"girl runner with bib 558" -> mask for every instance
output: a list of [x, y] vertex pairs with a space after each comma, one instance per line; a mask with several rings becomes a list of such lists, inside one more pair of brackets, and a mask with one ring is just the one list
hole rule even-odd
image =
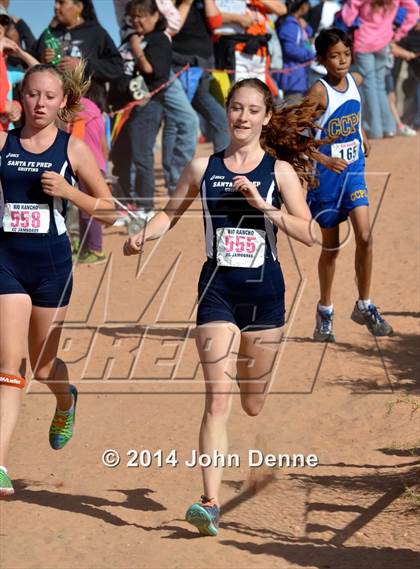
[[[79, 100], [89, 86], [89, 82], [83, 80], [84, 65], [80, 64], [73, 72], [64, 72], [51, 65], [41, 64], [27, 70], [22, 83], [22, 102], [24, 113], [24, 127], [0, 134], [0, 423], [0, 496], [12, 495], [14, 491], [6, 466], [6, 459], [12, 435], [17, 422], [25, 379], [20, 372], [20, 365], [28, 347], [31, 367], [34, 378], [47, 384], [56, 399], [56, 409], [50, 429], [49, 440], [53, 449], [61, 449], [72, 437], [77, 397], [76, 387], [69, 385], [68, 371], [64, 362], [56, 357], [60, 338], [59, 323], [64, 320], [72, 289], [72, 263], [70, 243], [66, 233], [65, 218], [67, 199], [92, 216], [111, 225], [116, 218], [110, 193], [91, 151], [85, 143], [57, 128], [55, 122], [58, 118], [67, 123], [78, 108]], [[91, 195], [84, 193], [73, 187], [78, 177]]]
[[[305, 103], [275, 110], [272, 96], [267, 86], [258, 79], [244, 79], [233, 86], [227, 98], [227, 116], [231, 142], [225, 150], [206, 158], [195, 158], [183, 171], [175, 193], [163, 211], [154, 216], [147, 225], [143, 240], [158, 239], [175, 225], [200, 192], [203, 209], [207, 259], [203, 266], [199, 280], [196, 342], [206, 385], [205, 407], [199, 437], [199, 453], [212, 456], [216, 453], [224, 455], [228, 452], [227, 424], [232, 402], [232, 378], [239, 384], [242, 408], [250, 416], [257, 416], [263, 408], [270, 382], [272, 365], [281, 339], [284, 320], [284, 283], [281, 268], [277, 258], [276, 235], [278, 228], [300, 242], [312, 245], [310, 226], [311, 217], [295, 167], [303, 178], [307, 177], [305, 155], [315, 142], [298, 134], [313, 125], [314, 107]], [[196, 502], [187, 510], [186, 519], [204, 535], [217, 535], [219, 511], [219, 493], [223, 469], [218, 462], [202, 469], [204, 491], [200, 502]], [[142, 249], [143, 235], [139, 233], [125, 242], [124, 255], [138, 254]], [[287, 211], [280, 209], [283, 202]]]
[[350, 318], [359, 325], [366, 325], [371, 334], [378, 336], [392, 335], [392, 328], [384, 319], [370, 299], [370, 291], [372, 268], [372, 239], [369, 218], [368, 192], [364, 175], [365, 159], [369, 151], [369, 145], [361, 124], [361, 99], [358, 87], [363, 79], [358, 73], [349, 73], [351, 62], [351, 39], [342, 31], [335, 28], [321, 30], [315, 41], [318, 60], [327, 70], [326, 77], [317, 81], [310, 89], [308, 96], [321, 110], [316, 138], [322, 143], [318, 150], [309, 154], [317, 163], [317, 178], [320, 185], [308, 192], [308, 201], [313, 217], [321, 227], [322, 237], [322, 250], [318, 265], [320, 288], [320, 300], [317, 307], [314, 339], [321, 342], [335, 341], [333, 326], [333, 307], [331, 294], [337, 256], [340, 248], [339, 224], [349, 218], [353, 227], [356, 241], [355, 266], [359, 296]]

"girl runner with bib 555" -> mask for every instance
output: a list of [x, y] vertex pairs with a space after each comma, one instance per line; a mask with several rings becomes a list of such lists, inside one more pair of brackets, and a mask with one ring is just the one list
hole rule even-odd
[[[300, 242], [312, 245], [310, 226], [311, 217], [295, 167], [304, 179], [306, 163], [304, 155], [315, 142], [300, 135], [303, 130], [313, 126], [314, 108], [306, 103], [276, 110], [269, 88], [258, 79], [244, 79], [233, 86], [227, 98], [227, 116], [231, 142], [225, 150], [206, 158], [195, 158], [183, 171], [175, 193], [163, 211], [154, 216], [146, 226], [144, 241], [158, 239], [175, 225], [200, 192], [203, 209], [207, 260], [203, 266], [199, 280], [196, 342], [206, 385], [205, 407], [199, 437], [200, 454], [213, 456], [216, 452], [225, 455], [228, 449], [227, 424], [232, 402], [232, 378], [239, 384], [242, 408], [250, 417], [261, 413], [269, 388], [273, 359], [278, 350], [284, 322], [284, 280], [277, 256], [276, 235], [278, 228]], [[187, 510], [186, 519], [204, 535], [217, 535], [219, 511], [219, 492], [223, 470], [219, 462], [202, 469], [204, 491], [200, 502], [196, 502]], [[124, 255], [139, 254], [144, 236], [140, 233], [125, 241]], [[287, 212], [281, 209], [283, 202]]]

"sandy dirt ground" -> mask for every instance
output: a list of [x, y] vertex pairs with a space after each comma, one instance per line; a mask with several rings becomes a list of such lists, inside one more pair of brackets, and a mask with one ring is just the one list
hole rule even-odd
[[[312, 342], [315, 305], [318, 298], [317, 269], [318, 247], [308, 248], [279, 237], [279, 252], [287, 284], [287, 318], [285, 339], [273, 352], [274, 382], [263, 413], [256, 419], [245, 416], [235, 395], [230, 424], [230, 452], [239, 455], [240, 465], [226, 469], [222, 490], [224, 508], [218, 537], [201, 539], [183, 519], [185, 510], [201, 493], [200, 468], [188, 468], [185, 463], [196, 448], [203, 403], [203, 383], [193, 338], [197, 278], [204, 256], [202, 216], [199, 204], [162, 241], [147, 245], [142, 260], [121, 256], [124, 230], [106, 229], [107, 265], [75, 268], [75, 289], [63, 333], [60, 351], [80, 392], [76, 436], [63, 451], [53, 452], [48, 445], [48, 430], [54, 405], [45, 388], [34, 382], [26, 395], [10, 458], [10, 472], [16, 487], [15, 497], [1, 502], [1, 567], [7, 569], [239, 568], [416, 569], [420, 566], [419, 518], [407, 493], [418, 481], [419, 454], [410, 449], [419, 443], [419, 370], [418, 335], [419, 233], [418, 138], [376, 141], [368, 161], [371, 210], [374, 220], [374, 261], [373, 298], [395, 330], [394, 337], [377, 340], [349, 319], [356, 296], [353, 266], [354, 242], [352, 235], [340, 255], [334, 290], [336, 344], [327, 346]], [[316, 454], [320, 462], [316, 468], [248, 468], [249, 448], [277, 454]], [[127, 467], [131, 451], [163, 451], [163, 467], [154, 456], [151, 466]], [[122, 463], [116, 468], [106, 468], [100, 459], [107, 448], [119, 451]], [[172, 448], [177, 452], [178, 466], [164, 463]], [[164, 190], [160, 184], [159, 203], [164, 203]], [[210, 152], [208, 146], [200, 146], [200, 153]], [[147, 464], [147, 452], [138, 456]]]

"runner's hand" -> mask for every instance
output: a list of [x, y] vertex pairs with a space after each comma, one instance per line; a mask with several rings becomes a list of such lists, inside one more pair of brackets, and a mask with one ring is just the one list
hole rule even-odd
[[125, 242], [123, 246], [123, 252], [124, 256], [129, 256], [138, 254], [142, 253], [143, 249], [143, 231], [128, 238]]
[[72, 186], [66, 181], [64, 177], [57, 173], [52, 171], [45, 171], [41, 177], [41, 183], [43, 191], [48, 195], [54, 197], [66, 199], [70, 199], [71, 193], [73, 190]]
[[338, 174], [343, 172], [348, 166], [348, 162], [340, 158], [332, 157], [327, 157], [324, 164], [328, 169]]
[[257, 209], [263, 209], [267, 204], [261, 196], [256, 186], [245, 176], [241, 175], [238, 175], [233, 178], [233, 184], [234, 188], [242, 194], [251, 206]]

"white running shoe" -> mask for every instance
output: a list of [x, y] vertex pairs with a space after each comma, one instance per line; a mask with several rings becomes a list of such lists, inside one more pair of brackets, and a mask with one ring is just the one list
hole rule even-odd
[[332, 310], [331, 312], [321, 311], [317, 306], [316, 317], [316, 323], [314, 332], [313, 336], [314, 340], [321, 342], [335, 342], [335, 336], [333, 330], [333, 317], [334, 313]]
[[401, 124], [397, 129], [397, 134], [403, 136], [416, 136], [417, 134], [417, 132], [409, 126], [405, 124]]

